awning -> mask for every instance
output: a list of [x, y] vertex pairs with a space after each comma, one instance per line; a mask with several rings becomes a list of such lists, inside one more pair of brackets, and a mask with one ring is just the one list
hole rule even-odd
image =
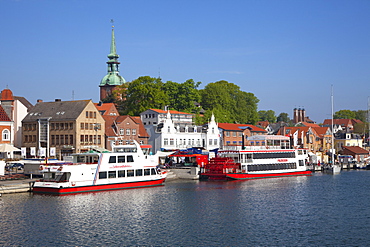
[[0, 144], [0, 153], [7, 152], [16, 152], [16, 151], [20, 152], [21, 150], [17, 148], [12, 145], [8, 144]]

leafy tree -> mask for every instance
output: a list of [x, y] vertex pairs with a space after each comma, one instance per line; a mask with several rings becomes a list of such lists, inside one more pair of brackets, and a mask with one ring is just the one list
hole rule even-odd
[[354, 112], [350, 110], [342, 110], [335, 112], [334, 117], [334, 119], [355, 119], [356, 117], [356, 116], [355, 112]]
[[170, 108], [180, 111], [189, 112], [196, 112], [196, 108], [194, 102], [200, 102], [200, 96], [199, 92], [196, 88], [202, 83], [200, 82], [195, 83], [191, 78], [183, 83], [179, 83], [168, 81], [164, 84], [163, 90], [167, 93], [169, 100], [169, 104]]
[[258, 110], [259, 120], [262, 121], [268, 121], [270, 123], [274, 123], [276, 122], [276, 118], [275, 113], [273, 110], [264, 111], [266, 110], [260, 110], [259, 112]]
[[289, 113], [280, 113], [278, 117], [277, 118], [277, 122], [283, 122], [288, 123], [290, 120], [288, 114]]
[[154, 78], [147, 76], [142, 76], [129, 83], [124, 99], [120, 103], [119, 109], [121, 114], [134, 115], [138, 115], [142, 112], [148, 109], [153, 108], [160, 109], [164, 108], [164, 106], [169, 104], [168, 96], [163, 89], [163, 83], [160, 78]]
[[240, 90], [240, 87], [232, 83], [225, 81], [217, 81], [217, 82], [207, 84], [204, 89], [200, 90], [201, 99], [201, 103], [202, 107], [206, 110], [205, 117], [206, 118], [210, 116], [213, 113], [218, 122], [241, 123], [250, 123], [254, 124], [258, 121], [257, 104], [260, 101], [251, 93], [247, 93]]
[[364, 110], [357, 110], [359, 111], [354, 111], [355, 115], [355, 119], [361, 120], [363, 122], [368, 122], [368, 118], [367, 120], [368, 116], [367, 117], [368, 113], [368, 112]]

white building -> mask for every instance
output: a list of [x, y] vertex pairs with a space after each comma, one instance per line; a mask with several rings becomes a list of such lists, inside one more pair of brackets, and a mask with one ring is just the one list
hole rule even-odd
[[32, 105], [29, 101], [24, 98], [25, 97], [13, 96], [11, 89], [4, 89], [0, 95], [0, 103], [3, 108], [9, 117], [14, 123], [12, 131], [12, 138], [11, 143], [16, 147], [20, 148], [22, 144], [22, 121], [27, 114]]
[[[173, 117], [171, 113], [173, 111], [167, 111], [165, 118], [163, 116], [161, 110], [155, 110], [151, 109], [146, 111], [141, 114], [142, 120], [147, 131], [150, 136], [148, 144], [152, 146], [152, 151], [155, 153], [161, 149], [170, 150], [186, 149], [194, 147], [201, 148], [208, 150], [219, 148], [220, 144], [220, 134], [217, 123], [216, 123], [213, 114], [210, 122], [204, 126], [197, 126], [192, 123], [192, 118], [187, 117], [193, 115], [191, 114], [183, 113]], [[150, 116], [149, 114], [155, 114]]]

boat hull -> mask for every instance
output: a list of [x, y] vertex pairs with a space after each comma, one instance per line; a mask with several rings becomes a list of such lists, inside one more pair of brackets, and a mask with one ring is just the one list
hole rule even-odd
[[310, 171], [295, 171], [293, 172], [271, 173], [229, 173], [225, 174], [225, 177], [228, 179], [239, 180], [254, 179], [271, 178], [277, 177], [296, 176], [305, 176], [310, 175], [313, 173]]
[[59, 188], [54, 187], [38, 186], [33, 186], [33, 192], [39, 194], [65, 195], [71, 194], [82, 193], [95, 192], [106, 191], [117, 190], [128, 189], [148, 187], [159, 186], [164, 184], [165, 178], [161, 178], [161, 179], [145, 181], [140, 181], [120, 183], [108, 184], [96, 185], [82, 186], [78, 186]]

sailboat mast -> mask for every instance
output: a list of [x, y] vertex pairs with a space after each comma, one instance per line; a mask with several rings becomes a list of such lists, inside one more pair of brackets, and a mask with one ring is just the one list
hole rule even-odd
[[331, 139], [332, 145], [331, 144], [332, 148], [331, 153], [332, 159], [332, 165], [334, 165], [334, 119], [333, 121], [334, 115], [334, 107], [333, 90], [333, 85], [331, 85], [331, 121], [332, 137], [331, 135], [332, 141]]

